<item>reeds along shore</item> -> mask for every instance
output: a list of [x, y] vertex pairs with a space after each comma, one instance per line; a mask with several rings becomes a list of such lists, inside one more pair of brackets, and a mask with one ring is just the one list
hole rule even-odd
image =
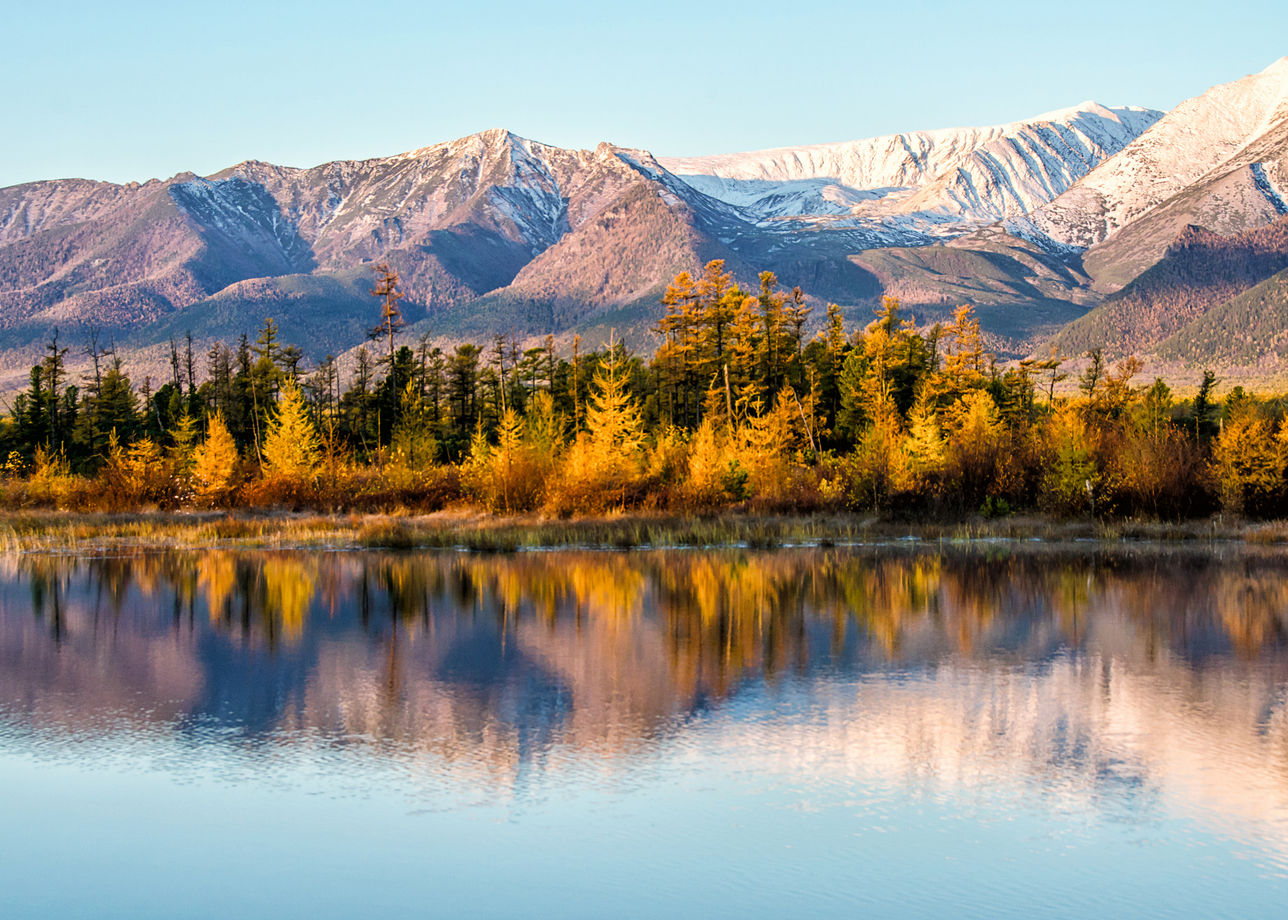
[[201, 382], [190, 342], [172, 347], [173, 378], [154, 391], [149, 380], [137, 390], [120, 362], [91, 347], [95, 370], [76, 384], [64, 372], [66, 347], [55, 337], [0, 429], [0, 507], [112, 512], [148, 509], [294, 508], [328, 512], [433, 512], [446, 508], [561, 517], [629, 512], [655, 515], [855, 513], [930, 523], [1038, 512], [1054, 519], [1194, 521], [1217, 512], [1272, 519], [1288, 511], [1288, 432], [1283, 400], [1234, 390], [1217, 402], [1212, 373], [1202, 375], [1196, 398], [1178, 402], [1163, 381], [1138, 381], [1139, 360], [1108, 364], [1094, 351], [1075, 380], [1056, 358], [1001, 365], [988, 351], [971, 307], [960, 307], [949, 322], [920, 328], [889, 298], [863, 328], [848, 332], [839, 307], [829, 306], [822, 331], [808, 342], [802, 333], [811, 312], [799, 290], [781, 291], [772, 273], [762, 273], [758, 290], [746, 291], [715, 261], [699, 273], [678, 275], [663, 296], [657, 353], [646, 362], [615, 341], [587, 354], [575, 340], [570, 355], [559, 356], [551, 341], [526, 351], [502, 336], [488, 346], [396, 346], [397, 311], [384, 304], [385, 354], [360, 349], [344, 389], [334, 359], [308, 368], [298, 348], [281, 343], [270, 319], [255, 340], [210, 348]]
[[323, 514], [282, 511], [232, 511], [93, 513], [33, 510], [0, 512], [0, 553], [245, 549], [329, 549], [442, 550], [496, 553], [565, 548], [617, 551], [627, 550], [743, 548], [750, 551], [797, 547], [854, 547], [864, 550], [924, 552], [939, 549], [993, 554], [1063, 552], [1081, 556], [1143, 551], [1154, 555], [1171, 551], [1212, 553], [1260, 546], [1275, 554], [1288, 540], [1288, 525], [1276, 522], [1256, 523], [1220, 516], [1181, 523], [1052, 519], [1028, 514], [940, 523], [897, 521], [866, 514], [764, 515], [720, 512], [699, 516], [639, 512], [557, 520], [535, 515], [505, 516], [458, 510], [425, 514]]

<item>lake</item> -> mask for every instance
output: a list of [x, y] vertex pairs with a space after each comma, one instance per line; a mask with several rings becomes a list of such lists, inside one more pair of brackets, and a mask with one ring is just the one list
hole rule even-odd
[[619, 552], [571, 550], [500, 555], [356, 551], [213, 551], [0, 556], [0, 917], [855, 917], [1259, 917], [1282, 910], [1288, 891], [1288, 562], [1267, 551], [994, 544]]

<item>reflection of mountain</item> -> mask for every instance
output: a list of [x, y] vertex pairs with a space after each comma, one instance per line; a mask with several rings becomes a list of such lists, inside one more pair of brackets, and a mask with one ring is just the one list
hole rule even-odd
[[[1151, 647], [1152, 636], [1116, 634], [1083, 656], [1060, 656], [1035, 672], [1001, 666], [985, 670], [953, 662], [924, 673], [920, 679], [822, 685], [813, 704], [811, 721], [748, 725], [734, 722], [720, 735], [719, 744], [756, 759], [763, 771], [792, 777], [796, 783], [874, 782], [885, 787], [914, 787], [978, 800], [983, 809], [998, 791], [1019, 788], [1061, 810], [1106, 807], [1178, 816], [1236, 836], [1251, 835], [1272, 845], [1279, 863], [1288, 867], [1288, 713], [1283, 704], [1282, 669], [1208, 673]], [[1114, 633], [1125, 624], [1104, 624]]]
[[[1002, 556], [811, 550], [795, 552], [547, 553], [503, 557], [293, 553], [157, 555], [85, 561], [39, 558], [0, 563], [0, 737], [13, 737], [6, 725], [54, 739], [134, 731], [191, 733], [200, 743], [355, 746], [381, 758], [426, 760], [500, 788], [513, 783], [527, 765], [558, 770], [555, 749], [612, 765], [653, 746], [692, 742], [684, 725], [693, 713], [714, 704], [703, 740], [786, 776], [930, 784], [969, 795], [1015, 783], [1090, 808], [1101, 798], [1165, 804], [1169, 811], [1263, 829], [1288, 853], [1288, 711], [1284, 710], [1288, 581], [1272, 561], [1090, 559], [1049, 554]], [[809, 705], [778, 710], [770, 701], [798, 695]], [[737, 708], [719, 704], [733, 693], [744, 697]]]

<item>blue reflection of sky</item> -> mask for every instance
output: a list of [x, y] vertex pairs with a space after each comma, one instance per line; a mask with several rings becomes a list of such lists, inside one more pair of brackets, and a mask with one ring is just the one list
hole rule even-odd
[[[1288, 813], [1282, 649], [1271, 641], [1258, 659], [1228, 656], [1201, 579], [1184, 588], [1198, 600], [1175, 637], [1165, 630], [1170, 610], [1140, 609], [1133, 574], [1107, 577], [1081, 602], [1076, 630], [1049, 609], [1038, 578], [1023, 597], [955, 582], [950, 571], [932, 615], [907, 617], [889, 648], [878, 641], [882, 612], [838, 636], [835, 622], [814, 610], [788, 623], [792, 643], [771, 675], [753, 634], [751, 664], [734, 676], [730, 656], [688, 658], [666, 640], [676, 633], [647, 599], [627, 615], [492, 616], [486, 592], [418, 619], [361, 621], [344, 591], [330, 608], [316, 600], [297, 636], [276, 643], [211, 622], [206, 610], [177, 622], [168, 594], [127, 592], [118, 607], [100, 614], [91, 581], [61, 596], [67, 619], [56, 635], [23, 604], [23, 584], [0, 583], [0, 917], [350, 917], [357, 916], [618, 917], [1249, 917], [1270, 915], [1288, 894]], [[968, 652], [961, 649], [963, 623], [979, 630]]]
[[[368, 754], [312, 748], [296, 738], [292, 747], [250, 755], [214, 743], [176, 750], [173, 736], [113, 735], [84, 743], [80, 751], [19, 743], [6, 733], [0, 765], [5, 833], [0, 839], [0, 903], [5, 917], [325, 917], [390, 915], [558, 917], [891, 916], [1206, 917], [1263, 915], [1288, 889], [1264, 862], [1193, 820], [1121, 801], [1053, 804], [1022, 781], [966, 791], [930, 782], [858, 781], [850, 774], [784, 774], [777, 760], [760, 761], [728, 737], [754, 702], [743, 699], [735, 711], [712, 713], [639, 760], [593, 764], [570, 759], [512, 795], [427, 763], [418, 767]], [[762, 720], [767, 735], [800, 710], [791, 706]]]

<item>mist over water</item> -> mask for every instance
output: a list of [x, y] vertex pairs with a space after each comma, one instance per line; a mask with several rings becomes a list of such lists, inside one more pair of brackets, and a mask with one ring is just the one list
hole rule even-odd
[[358, 552], [175, 552], [81, 558], [35, 555], [0, 557], [0, 916], [436, 916], [610, 916], [1260, 916], [1277, 909], [1288, 892], [1288, 564], [1256, 552], [838, 549], [540, 553], [500, 556]]

